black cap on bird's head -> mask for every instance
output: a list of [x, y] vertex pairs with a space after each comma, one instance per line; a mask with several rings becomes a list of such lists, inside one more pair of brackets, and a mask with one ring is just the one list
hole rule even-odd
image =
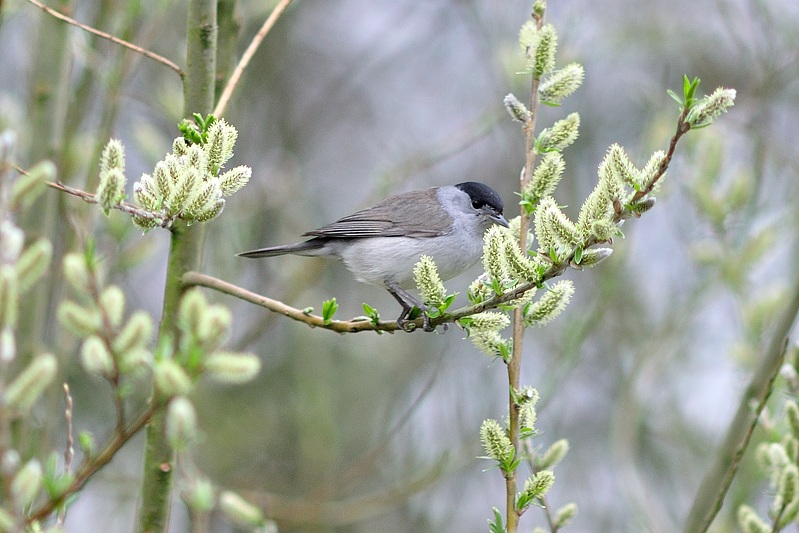
[[503, 215], [504, 204], [501, 198], [495, 190], [485, 184], [477, 182], [462, 182], [454, 186], [469, 195], [473, 207], [477, 210], [485, 211], [498, 224], [508, 227], [508, 223]]

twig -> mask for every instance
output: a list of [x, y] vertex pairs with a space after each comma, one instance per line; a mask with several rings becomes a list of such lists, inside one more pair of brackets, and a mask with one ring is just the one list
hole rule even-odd
[[[790, 302], [775, 328], [775, 333], [760, 365], [756, 370], [739, 403], [738, 408], [720, 445], [713, 463], [705, 475], [698, 489], [683, 529], [684, 533], [703, 533], [707, 531], [720, 510], [761, 413], [771, 393], [774, 381], [782, 365], [788, 342], [787, 337], [799, 313], [799, 284], [797, 284]], [[750, 403], [754, 400], [759, 402], [754, 410]]]
[[144, 412], [121, 433], [115, 432], [113, 438], [97, 456], [87, 457], [75, 475], [75, 479], [65, 491], [56, 498], [48, 500], [38, 508], [31, 510], [26, 519], [26, 523], [30, 526], [34, 522], [42, 520], [63, 504], [66, 499], [83, 488], [87, 481], [101, 468], [111, 461], [119, 449], [148, 423], [158, 407], [158, 403], [152, 402]]
[[[161, 228], [169, 228], [174, 221], [171, 219], [162, 217], [156, 214], [125, 202], [122, 202], [110, 208], [119, 210], [128, 214], [155, 221]], [[88, 203], [99, 204], [95, 194], [84, 191], [64, 184], [59, 182], [51, 182], [47, 181], [46, 185], [51, 188], [77, 197]]]
[[[69, 474], [72, 468], [72, 464], [74, 457], [74, 450], [73, 427], [72, 423], [73, 417], [73, 402], [68, 384], [64, 382], [63, 386], [65, 401], [66, 445], [64, 455], [64, 473]], [[58, 516], [56, 522], [56, 526], [62, 527], [66, 516], [66, 506], [59, 508]]]
[[62, 13], [43, 4], [37, 0], [27, 0], [32, 4], [41, 9], [53, 17], [93, 34], [147, 57], [168, 67], [177, 73], [181, 78], [185, 78], [185, 72], [176, 64], [170, 60], [164, 57], [139, 46], [116, 37], [107, 33], [81, 23], [67, 16]]
[[[509, 394], [508, 398], [509, 412], [508, 434], [514, 449], [519, 450], [519, 432], [520, 428], [519, 415], [519, 407], [516, 402], [515, 395], [520, 385], [521, 363], [523, 351], [524, 328], [524, 317], [523, 308], [518, 307], [513, 310], [513, 345], [511, 358], [507, 364], [507, 370], [509, 386]], [[520, 178], [520, 191], [524, 191], [531, 179], [536, 159], [535, 140], [535, 131], [538, 113], [540, 76], [532, 75], [530, 87], [530, 114], [523, 127], [525, 138], [525, 165]], [[515, 470], [505, 474], [506, 488], [506, 510], [507, 532], [513, 533], [517, 531], [520, 514], [516, 507], [516, 495], [518, 487]], [[521, 251], [526, 251], [528, 245], [527, 240], [530, 218], [527, 213], [526, 206], [522, 206], [520, 213], [520, 228], [519, 243]], [[533, 18], [539, 31], [543, 27], [544, 18], [543, 14], [532, 13]]]
[[293, 0], [281, 0], [271, 13], [258, 32], [251, 41], [231, 75], [213, 112], [216, 117], [221, 117], [225, 110], [234, 91], [250, 61], [266, 36], [292, 1]]

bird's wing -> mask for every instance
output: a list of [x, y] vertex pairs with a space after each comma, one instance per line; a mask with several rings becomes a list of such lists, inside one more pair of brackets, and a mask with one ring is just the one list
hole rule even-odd
[[303, 235], [308, 236], [333, 237], [340, 238], [385, 237], [405, 236], [412, 237], [434, 237], [451, 232], [452, 219], [440, 205], [434, 189], [429, 189], [400, 194], [386, 199], [373, 207], [360, 211]]

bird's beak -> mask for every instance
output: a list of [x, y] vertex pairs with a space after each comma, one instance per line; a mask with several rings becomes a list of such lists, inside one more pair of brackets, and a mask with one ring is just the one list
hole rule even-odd
[[502, 214], [498, 214], [500, 215], [492, 216], [491, 218], [494, 222], [500, 225], [505, 227], [509, 227], [509, 223], [508, 222]]

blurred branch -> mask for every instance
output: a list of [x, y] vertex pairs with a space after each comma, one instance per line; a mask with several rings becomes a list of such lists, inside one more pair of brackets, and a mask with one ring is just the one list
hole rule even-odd
[[81, 490], [88, 480], [101, 468], [111, 461], [120, 448], [148, 423], [157, 409], [157, 404], [152, 401], [145, 411], [135, 420], [121, 432], [116, 432], [110, 442], [95, 456], [85, 458], [83, 463], [75, 474], [75, 479], [63, 493], [54, 498], [49, 500], [37, 508], [31, 509], [26, 519], [29, 526], [35, 522], [44, 519], [61, 506], [71, 496]]
[[434, 464], [423, 470], [419, 475], [396, 486], [340, 501], [317, 501], [290, 499], [272, 493], [251, 493], [246, 495], [250, 500], [259, 504], [272, 519], [308, 525], [323, 525], [327, 527], [339, 527], [363, 521], [380, 515], [395, 507], [398, 501], [405, 499], [430, 486], [442, 476], [447, 459], [443, 457]]
[[185, 73], [180, 67], [170, 60], [162, 56], [129, 42], [125, 41], [114, 36], [81, 23], [43, 4], [37, 0], [27, 0], [32, 4], [41, 9], [53, 17], [93, 34], [147, 57], [168, 67], [177, 73], [181, 78], [185, 78]]
[[[776, 325], [773, 337], [762, 361], [744, 392], [726, 434], [715, 455], [715, 461], [707, 472], [698, 489], [683, 529], [684, 533], [703, 533], [707, 531], [720, 510], [761, 413], [772, 391], [773, 383], [782, 365], [787, 346], [789, 333], [799, 313], [799, 282], [794, 287], [790, 302]], [[752, 406], [752, 402], [757, 402], [756, 407]]]
[[218, 118], [222, 116], [234, 91], [250, 61], [266, 36], [292, 1], [293, 0], [281, 0], [271, 13], [258, 32], [251, 41], [234, 70], [229, 79], [212, 114]]

